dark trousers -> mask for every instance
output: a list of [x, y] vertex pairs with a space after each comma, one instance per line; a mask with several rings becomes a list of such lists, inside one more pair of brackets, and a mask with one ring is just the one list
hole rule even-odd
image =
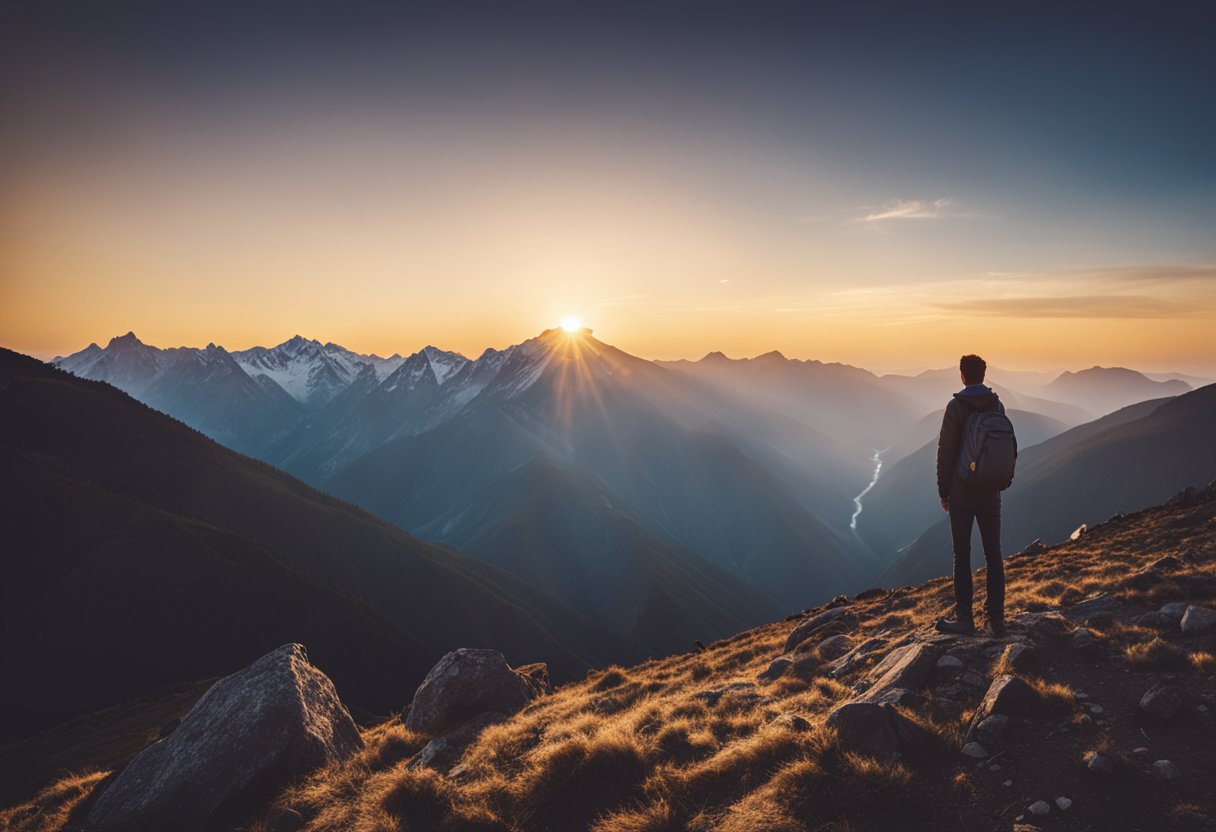
[[1005, 581], [1000, 542], [1001, 509], [999, 501], [985, 503], [952, 505], [949, 512], [954, 558], [953, 578], [958, 619], [972, 619], [973, 589], [971, 566], [971, 534], [973, 521], [978, 524], [986, 563], [986, 609], [990, 618], [1003, 621]]

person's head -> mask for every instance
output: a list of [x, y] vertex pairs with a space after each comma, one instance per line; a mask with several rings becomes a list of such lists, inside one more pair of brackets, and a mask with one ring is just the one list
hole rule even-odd
[[964, 384], [978, 384], [983, 382], [985, 378], [986, 368], [986, 362], [979, 355], [969, 354], [961, 357], [959, 365], [962, 379]]

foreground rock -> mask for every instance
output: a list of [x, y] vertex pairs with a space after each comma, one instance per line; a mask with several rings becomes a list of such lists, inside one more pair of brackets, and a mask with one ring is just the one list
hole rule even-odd
[[193, 830], [208, 827], [239, 811], [244, 800], [258, 798], [257, 792], [293, 780], [331, 762], [348, 758], [363, 746], [359, 732], [328, 678], [309, 663], [305, 650], [300, 644], [288, 644], [266, 655], [247, 668], [216, 683], [197, 702], [174, 732], [139, 753], [102, 793], [88, 814], [89, 827], [100, 832], [143, 832], [147, 830]]
[[895, 757], [923, 746], [932, 740], [932, 735], [924, 728], [906, 717], [890, 704], [859, 701], [850, 701], [834, 709], [825, 722], [826, 726], [836, 731], [843, 749], [864, 755], [885, 758]]
[[1216, 611], [1198, 606], [1188, 606], [1180, 621], [1181, 631], [1185, 634], [1195, 634], [1207, 632], [1216, 628]]
[[417, 690], [405, 721], [406, 727], [413, 731], [429, 735], [443, 734], [487, 712], [509, 715], [518, 711], [535, 698], [550, 691], [546, 675], [542, 677], [543, 665], [528, 665], [527, 669], [535, 671], [527, 675], [511, 668], [502, 653], [491, 649], [460, 648], [445, 655], [429, 672]]
[[1150, 688], [1142, 697], [1139, 702], [1139, 709], [1149, 717], [1159, 721], [1165, 721], [1171, 719], [1177, 712], [1182, 705], [1181, 697], [1174, 687], [1164, 684], [1157, 684]]

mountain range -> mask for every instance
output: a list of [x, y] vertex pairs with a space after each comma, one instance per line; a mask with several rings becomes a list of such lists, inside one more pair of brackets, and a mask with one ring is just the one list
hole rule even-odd
[[[954, 370], [883, 376], [849, 365], [790, 359], [774, 351], [748, 360], [711, 353], [698, 361], [654, 362], [634, 356], [596, 339], [588, 329], [573, 333], [555, 329], [503, 349], [487, 349], [475, 360], [431, 346], [405, 357], [367, 355], [297, 336], [275, 347], [228, 352], [221, 347], [157, 349], [129, 334], [54, 362], [81, 377], [106, 381], [232, 448], [268, 463], [424, 538], [493, 564], [585, 613], [597, 628], [659, 652], [689, 635], [681, 630], [662, 637], [657, 609], [696, 597], [709, 631], [751, 623], [857, 587], [887, 571], [938, 518], [929, 465], [940, 406], [959, 385]], [[1023, 450], [1105, 414], [1110, 407], [1191, 389], [1177, 377], [1157, 380], [1123, 368], [1097, 368], [1054, 375], [994, 370], [990, 380], [1015, 415]], [[557, 521], [549, 506], [565, 506]]]

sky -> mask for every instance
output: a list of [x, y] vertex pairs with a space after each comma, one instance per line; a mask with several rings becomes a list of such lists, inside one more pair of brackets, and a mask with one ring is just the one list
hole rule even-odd
[[48, 359], [131, 330], [155, 345], [273, 345], [297, 333], [367, 352], [408, 354], [429, 343], [473, 355], [523, 340], [576, 315], [603, 340], [646, 358], [695, 358], [716, 349], [738, 357], [771, 351], [886, 370], [948, 366], [963, 352], [978, 352], [1004, 368], [1037, 369], [1115, 365], [1216, 375], [1216, 56], [1216, 5], [1209, 3], [580, 2], [576, 3], [149, 3], [0, 2], [0, 344]]

